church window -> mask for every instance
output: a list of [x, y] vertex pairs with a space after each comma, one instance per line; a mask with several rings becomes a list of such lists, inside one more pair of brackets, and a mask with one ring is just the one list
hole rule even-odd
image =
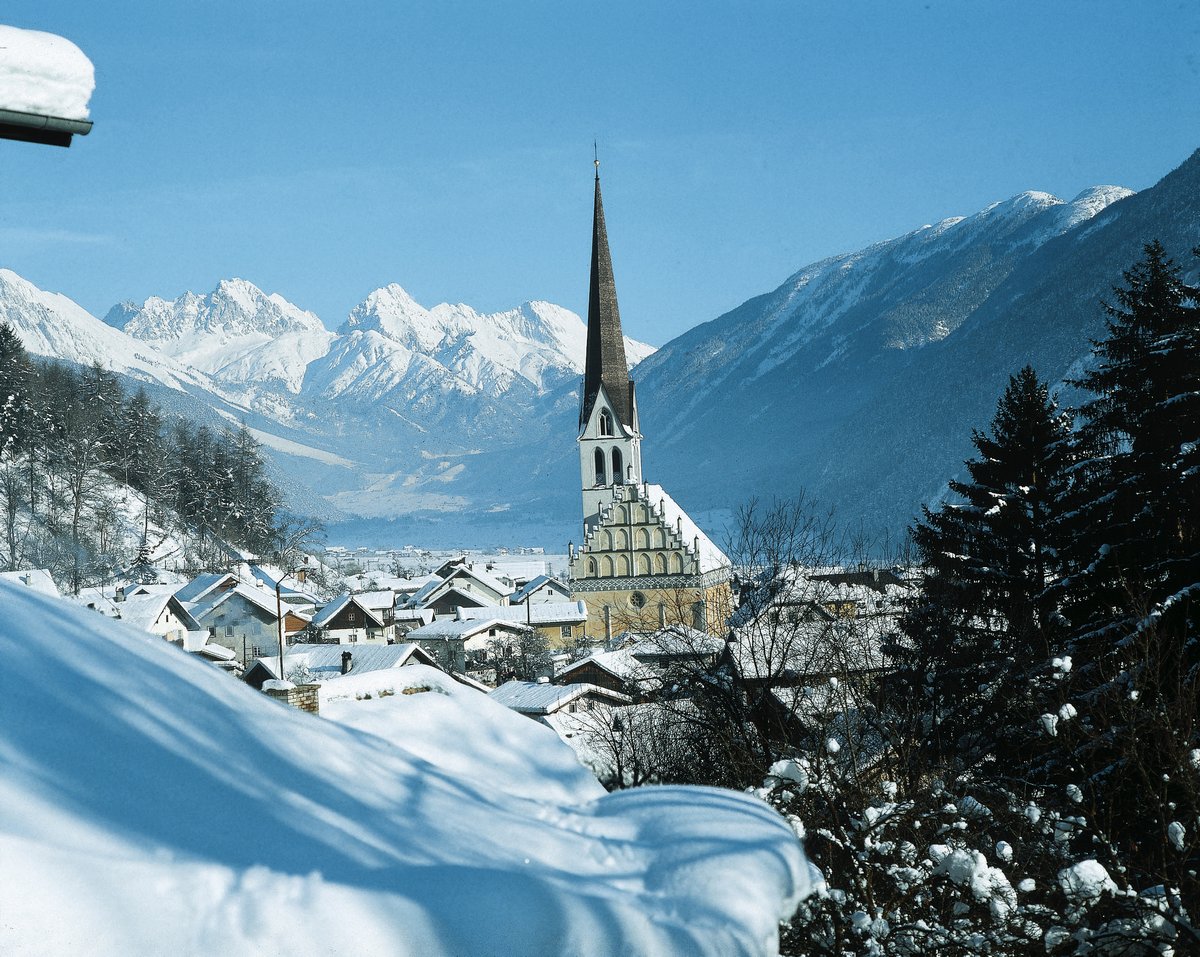
[[652, 574], [652, 569], [650, 556], [646, 554], [641, 554], [639, 558], [639, 574], [648, 575]]
[[614, 566], [612, 557], [605, 555], [603, 561], [604, 577], [612, 577], [614, 574]]
[[615, 521], [619, 524], [625, 524], [627, 521], [627, 514], [625, 505], [619, 505], [615, 511]]
[[617, 549], [622, 550], [628, 549], [628, 532], [623, 528], [617, 530], [616, 535], [616, 545]]
[[666, 547], [666, 531], [660, 525], [655, 532], [655, 544], [657, 547], [664, 548]]
[[602, 449], [596, 448], [594, 456], [596, 478], [595, 476], [595, 484], [599, 486], [607, 485], [605, 467], [606, 467], [605, 456]]
[[620, 563], [621, 575], [628, 576], [632, 574], [630, 559], [628, 554], [620, 554]]
[[612, 417], [608, 410], [606, 408], [600, 412], [599, 421], [599, 434], [603, 437], [609, 437], [613, 436]]
[[588, 563], [588, 575], [591, 577], [596, 577], [597, 573], [597, 564], [595, 558], [589, 558]]
[[666, 574], [668, 570], [667, 561], [667, 556], [663, 553], [659, 553], [656, 557], [657, 572], [660, 574]]
[[622, 456], [619, 449], [615, 448], [612, 451], [612, 478], [613, 484], [623, 484], [625, 476], [622, 461]]
[[603, 547], [608, 550], [613, 549], [613, 539], [611, 531], [605, 530], [602, 537], [603, 543]]
[[672, 571], [676, 574], [682, 574], [683, 570], [683, 565], [682, 556], [676, 551], [672, 556]]
[[639, 610], [644, 607], [646, 603], [646, 599], [643, 593], [639, 592], [633, 592], [630, 598], [631, 603], [634, 608]]
[[645, 528], [641, 528], [637, 533], [637, 547], [640, 549], [648, 549], [650, 546], [649, 531]]

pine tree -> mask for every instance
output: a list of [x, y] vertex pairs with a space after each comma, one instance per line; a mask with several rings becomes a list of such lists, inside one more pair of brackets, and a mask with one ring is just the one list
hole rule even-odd
[[1064, 610], [1071, 623], [1071, 671], [1063, 690], [1080, 719], [1067, 725], [1044, 761], [1048, 781], [1080, 785], [1102, 829], [1133, 851], [1136, 866], [1149, 878], [1181, 880], [1200, 892], [1166, 837], [1172, 821], [1196, 820], [1200, 807], [1191, 754], [1200, 743], [1200, 487], [1200, 315], [1196, 290], [1182, 281], [1180, 271], [1156, 241], [1145, 246], [1145, 258], [1124, 274], [1125, 286], [1115, 290], [1116, 303], [1107, 307], [1107, 339], [1094, 343], [1093, 366], [1077, 383], [1095, 394], [1081, 409], [1082, 424], [1076, 441], [1080, 462], [1064, 503], [1067, 574], [1063, 582]]
[[1059, 571], [1053, 512], [1067, 464], [1070, 417], [1060, 412], [1031, 367], [1012, 377], [1000, 400], [989, 432], [972, 435], [979, 456], [965, 462], [969, 480], [950, 482], [950, 488], [962, 500], [924, 511], [924, 519], [910, 530], [923, 571], [918, 593], [900, 623], [906, 641], [892, 651], [900, 657], [902, 683], [920, 700], [934, 753], [968, 764], [996, 751], [1010, 736], [1005, 732], [1032, 706], [1027, 693], [1029, 671], [1046, 660], [1054, 640], [1055, 612], [1047, 587]]

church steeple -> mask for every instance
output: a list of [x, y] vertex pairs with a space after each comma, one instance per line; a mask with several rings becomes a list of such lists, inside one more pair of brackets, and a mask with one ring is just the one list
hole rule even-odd
[[599, 523], [602, 509], [616, 497], [623, 486], [640, 484], [642, 480], [641, 441], [634, 385], [629, 375], [604, 218], [597, 160], [587, 332], [587, 352], [581, 399], [578, 441], [579, 445], [585, 534]]
[[591, 268], [587, 328], [587, 352], [580, 413], [580, 430], [584, 428], [593, 410], [596, 398], [603, 386], [618, 422], [632, 431], [637, 431], [634, 385], [629, 377], [611, 259], [606, 232], [597, 159], [596, 166]]

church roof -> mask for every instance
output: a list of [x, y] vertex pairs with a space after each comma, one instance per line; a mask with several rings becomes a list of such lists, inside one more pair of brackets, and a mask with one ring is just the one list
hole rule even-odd
[[646, 501], [652, 506], [659, 507], [665, 524], [669, 527], [678, 530], [684, 545], [689, 548], [694, 546], [702, 573], [730, 567], [731, 563], [726, 555], [670, 496], [660, 485], [645, 484]]
[[635, 425], [635, 399], [633, 383], [629, 377], [612, 266], [605, 226], [598, 169], [595, 184], [594, 213], [587, 332], [587, 350], [580, 416], [580, 429], [586, 425], [602, 386], [620, 424], [632, 430]]

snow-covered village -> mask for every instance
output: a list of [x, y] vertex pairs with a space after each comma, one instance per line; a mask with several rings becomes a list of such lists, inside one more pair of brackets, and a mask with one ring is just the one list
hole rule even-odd
[[404, 955], [408, 957], [859, 957], [1177, 957], [1200, 953], [1200, 490], [1200, 10], [1163, 3], [827, 5], [770, 0], [759, 7], [511, 4], [177, 5], [13, 1], [0, 23], [0, 154], [8, 187], [0, 219], [0, 955]]

